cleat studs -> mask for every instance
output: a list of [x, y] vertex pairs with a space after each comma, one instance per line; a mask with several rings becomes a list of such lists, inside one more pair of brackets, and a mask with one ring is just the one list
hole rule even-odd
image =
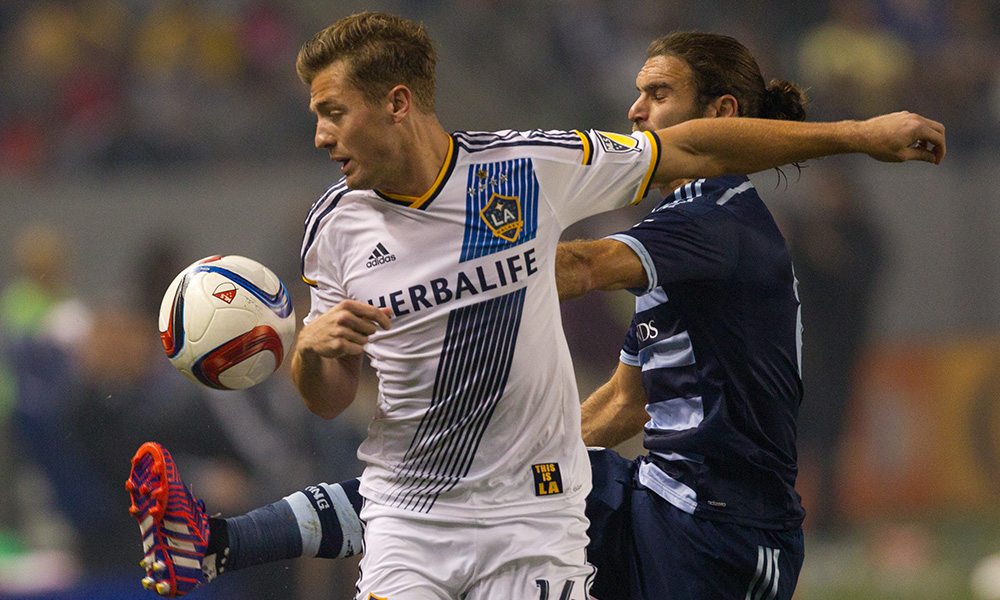
[[[140, 581], [143, 587], [161, 597], [173, 597], [183, 595], [218, 575], [215, 570], [190, 575], [186, 570], [206, 567], [205, 552], [209, 530], [203, 502], [192, 495], [189, 487], [183, 485], [167, 452], [152, 443], [141, 447], [133, 461], [133, 470], [124, 486], [130, 493], [130, 513], [137, 519], [142, 537], [143, 556], [138, 565], [146, 571]], [[179, 560], [181, 573], [175, 574], [174, 558]], [[175, 549], [180, 549], [184, 558], [172, 556]]]

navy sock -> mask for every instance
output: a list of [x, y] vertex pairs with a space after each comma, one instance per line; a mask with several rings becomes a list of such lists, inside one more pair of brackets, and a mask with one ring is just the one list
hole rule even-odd
[[358, 515], [363, 504], [359, 491], [360, 480], [354, 479], [333, 485], [323, 483], [308, 487], [272, 504], [253, 510], [244, 515], [222, 519], [210, 518], [210, 533], [207, 555], [216, 554], [216, 571], [220, 573], [275, 561], [303, 556], [326, 558], [350, 557], [360, 551], [363, 526]]
[[225, 519], [228, 542], [228, 553], [225, 549], [216, 557], [220, 572], [240, 569], [246, 567], [302, 556], [302, 542], [295, 514], [285, 499], [251, 511], [244, 515]]

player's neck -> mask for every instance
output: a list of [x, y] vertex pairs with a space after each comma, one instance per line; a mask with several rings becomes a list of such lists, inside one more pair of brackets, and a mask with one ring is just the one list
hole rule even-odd
[[408, 143], [400, 150], [404, 153], [404, 163], [396, 182], [380, 187], [380, 191], [401, 195], [419, 197], [426, 193], [435, 183], [448, 157], [451, 146], [450, 136], [442, 127], [435, 116], [429, 115], [413, 120], [406, 135]]

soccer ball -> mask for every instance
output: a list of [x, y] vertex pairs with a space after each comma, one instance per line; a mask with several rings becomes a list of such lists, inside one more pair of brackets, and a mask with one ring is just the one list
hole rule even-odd
[[159, 311], [159, 331], [165, 353], [174, 367], [191, 380], [212, 388], [228, 390], [244, 389], [262, 382], [276, 370], [289, 350], [295, 334], [295, 316], [286, 287], [273, 272], [256, 261], [240, 256], [209, 256], [194, 263], [177, 275], [166, 291]]

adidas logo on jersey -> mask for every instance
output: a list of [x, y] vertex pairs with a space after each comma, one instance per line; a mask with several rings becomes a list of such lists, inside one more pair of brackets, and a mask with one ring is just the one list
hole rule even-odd
[[366, 264], [366, 267], [370, 269], [385, 263], [391, 262], [396, 260], [395, 255], [389, 252], [385, 246], [380, 241], [370, 255]]

